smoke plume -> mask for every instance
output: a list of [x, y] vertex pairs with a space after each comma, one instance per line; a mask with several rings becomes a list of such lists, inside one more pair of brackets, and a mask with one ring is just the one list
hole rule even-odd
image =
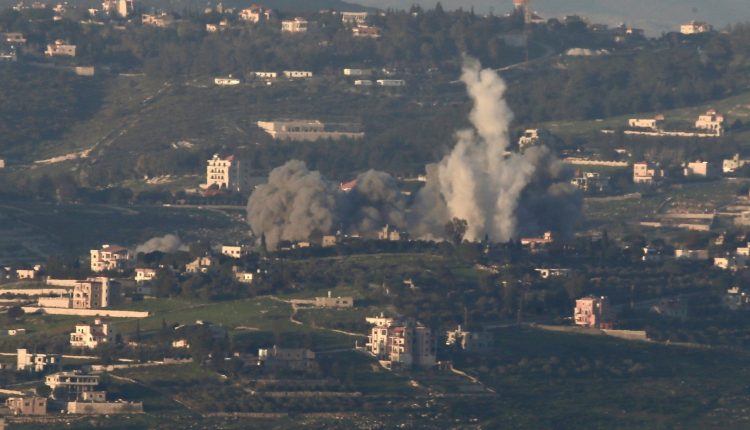
[[274, 249], [280, 241], [307, 240], [313, 232], [328, 234], [338, 230], [365, 234], [374, 232], [386, 224], [408, 230], [414, 238], [443, 240], [446, 222], [454, 218], [465, 219], [468, 224], [466, 239], [474, 241], [488, 236], [493, 241], [504, 242], [523, 234], [535, 234], [550, 230], [565, 234], [571, 233], [574, 222], [580, 215], [581, 198], [577, 190], [568, 183], [571, 173], [544, 145], [533, 146], [520, 153], [510, 151], [509, 126], [514, 116], [503, 98], [506, 88], [504, 81], [491, 69], [482, 70], [478, 61], [466, 58], [461, 79], [474, 103], [469, 118], [473, 128], [456, 132], [456, 146], [440, 162], [426, 166], [427, 182], [409, 206], [393, 177], [386, 173], [372, 170], [358, 176], [355, 187], [348, 193], [340, 191], [337, 185], [324, 179], [319, 172], [309, 171], [302, 161], [293, 160], [271, 171], [267, 184], [257, 187], [248, 201], [248, 221], [256, 236], [265, 235], [269, 249]]
[[187, 250], [187, 246], [185, 246], [177, 235], [172, 234], [168, 234], [164, 236], [152, 238], [141, 244], [136, 247], [135, 252], [136, 254], [141, 253], [150, 253], [155, 251], [159, 251], [165, 253], [172, 253], [181, 250]]

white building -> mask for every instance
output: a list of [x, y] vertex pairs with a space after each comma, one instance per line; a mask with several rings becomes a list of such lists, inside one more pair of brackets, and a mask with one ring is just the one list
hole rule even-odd
[[683, 172], [684, 177], [710, 177], [715, 176], [715, 172], [712, 164], [710, 164], [706, 161], [697, 161], [693, 162], [689, 162], [684, 165]]
[[341, 12], [342, 21], [344, 25], [353, 25], [357, 26], [366, 24], [369, 16], [369, 12]]
[[266, 71], [254, 71], [256, 72], [252, 72], [252, 73], [256, 78], [263, 79], [276, 79], [278, 76], [278, 72]]
[[52, 391], [53, 395], [58, 388], [66, 392], [70, 396], [76, 398], [85, 392], [95, 391], [100, 381], [100, 376], [85, 374], [79, 371], [72, 371], [68, 372], [60, 372], [46, 376], [45, 383]]
[[354, 83], [355, 86], [365, 86], [369, 87], [373, 86], [373, 81], [371, 80], [355, 80]]
[[724, 173], [733, 173], [737, 170], [745, 166], [746, 165], [750, 164], [750, 160], [741, 159], [739, 154], [735, 154], [731, 159], [724, 159], [723, 162], [722, 169]]
[[633, 182], [637, 184], [643, 184], [641, 183], [649, 184], [661, 180], [664, 176], [664, 170], [660, 168], [657, 164], [649, 162], [641, 162], [633, 164]]
[[102, 10], [106, 13], [111, 14], [115, 14], [122, 18], [126, 18], [134, 12], [134, 0], [104, 0], [102, 3]]
[[71, 307], [74, 309], [100, 309], [109, 307], [118, 302], [119, 296], [119, 291], [118, 284], [105, 277], [89, 278], [84, 281], [77, 281], [73, 289]]
[[632, 128], [647, 129], [656, 131], [661, 129], [665, 119], [663, 115], [658, 115], [653, 118], [632, 118], [628, 120], [628, 126]]
[[153, 280], [156, 276], [156, 270], [149, 268], [135, 268], [135, 281], [139, 283], [146, 282]]
[[49, 370], [55, 370], [61, 368], [61, 356], [58, 354], [53, 354], [31, 353], [26, 349], [17, 349], [17, 360], [16, 369], [19, 371], [25, 371], [43, 372]]
[[675, 249], [675, 259], [696, 260], [709, 260], [709, 255], [708, 250], [700, 250], [680, 249]]
[[681, 25], [680, 28], [680, 33], [687, 35], [692, 35], [696, 34], [707, 33], [713, 31], [713, 27], [705, 22], [691, 21]]
[[91, 324], [80, 323], [75, 326], [75, 331], [70, 334], [70, 346], [76, 348], [83, 348], [94, 349], [103, 344], [107, 343], [111, 344], [114, 343], [114, 330], [110, 323], [98, 318]]
[[301, 17], [297, 17], [292, 20], [286, 20], [282, 21], [281, 26], [282, 32], [289, 33], [304, 33], [308, 31], [308, 21]]
[[348, 68], [344, 68], [343, 71], [344, 76], [361, 77], [371, 76], [373, 72], [372, 69], [366, 69]]
[[216, 154], [209, 160], [207, 160], [207, 170], [206, 183], [201, 185], [201, 188], [207, 189], [213, 187], [224, 190], [241, 191], [241, 178], [240, 161], [236, 159], [233, 155], [223, 158]]
[[125, 269], [131, 258], [128, 249], [114, 245], [104, 244], [101, 249], [95, 250], [90, 250], [90, 255], [91, 263], [90, 267], [92, 272], [99, 272]]
[[240, 283], [247, 284], [251, 284], [253, 283], [254, 275], [252, 272], [248, 272], [239, 270], [233, 270], [235, 277], [236, 280]]
[[413, 320], [401, 320], [383, 317], [382, 313], [380, 317], [365, 318], [367, 322], [373, 325], [366, 346], [367, 350], [374, 356], [379, 359], [384, 366], [389, 367], [396, 365], [430, 367], [436, 363], [436, 340], [429, 328]]
[[141, 19], [142, 25], [154, 27], [159, 28], [166, 28], [170, 26], [173, 22], [173, 18], [170, 14], [162, 13], [160, 14], [142, 14]]
[[705, 113], [699, 116], [695, 123], [695, 129], [707, 130], [713, 132], [716, 136], [720, 136], [724, 134], [724, 126], [725, 120], [724, 116], [718, 113], [715, 109], [710, 109]]
[[360, 139], [364, 138], [364, 132], [360, 131], [358, 125], [354, 124], [330, 124], [324, 123], [318, 120], [288, 120], [286, 121], [258, 121], [257, 126], [267, 133], [274, 139], [279, 140], [304, 141], [314, 141], [322, 139], [338, 140], [343, 138], [350, 139]]
[[397, 241], [401, 241], [401, 233], [397, 230], [386, 224], [378, 233], [378, 240]]
[[381, 79], [376, 81], [377, 85], [383, 87], [402, 87], [406, 86], [406, 82], [404, 80], [396, 79]]
[[48, 44], [45, 53], [48, 56], [59, 56], [76, 57], [76, 45], [72, 45], [61, 39], [57, 39], [53, 44]]
[[235, 78], [230, 75], [231, 76], [225, 77], [215, 77], [214, 80], [215, 85], [220, 86], [234, 86], [238, 85], [242, 82], [239, 78]]
[[192, 262], [185, 265], [185, 271], [188, 273], [207, 273], [211, 267], [216, 265], [216, 261], [213, 257], [207, 256], [195, 258], [197, 259]]
[[251, 7], [244, 9], [239, 12], [239, 19], [243, 21], [255, 24], [259, 23], [262, 19], [269, 20], [273, 17], [273, 11], [270, 9], [266, 9], [260, 6], [256, 5], [252, 5]]
[[538, 268], [534, 270], [539, 274], [541, 278], [546, 279], [557, 277], [569, 277], [571, 273], [571, 269], [555, 268]]
[[308, 79], [313, 77], [313, 73], [314, 72], [310, 71], [287, 70], [282, 72], [284, 76], [285, 77], [289, 79]]
[[250, 248], [246, 246], [242, 245], [223, 245], [221, 248], [221, 254], [233, 258], [238, 259], [243, 257], [249, 254]]
[[536, 129], [526, 129], [519, 139], [518, 144], [520, 152], [524, 150], [530, 146], [537, 145], [549, 138], [549, 134], [546, 130]]

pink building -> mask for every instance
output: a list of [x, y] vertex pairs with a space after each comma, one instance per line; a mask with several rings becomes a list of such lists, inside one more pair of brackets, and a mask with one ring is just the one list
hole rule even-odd
[[576, 325], [584, 327], [595, 328], [612, 328], [612, 323], [610, 317], [610, 305], [607, 297], [596, 297], [590, 296], [577, 300], [574, 312], [574, 320]]

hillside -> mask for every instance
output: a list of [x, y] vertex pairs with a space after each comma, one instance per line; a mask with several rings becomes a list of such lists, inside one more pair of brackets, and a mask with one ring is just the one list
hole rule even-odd
[[[284, 12], [312, 12], [324, 9], [349, 10], [353, 11], [364, 10], [363, 6], [340, 0], [266, 0], [268, 1], [258, 2], [268, 7]], [[215, 3], [198, 0], [143, 0], [138, 2], [142, 8], [155, 8], [180, 12], [184, 10], [201, 10], [206, 7], [207, 3]], [[224, 6], [229, 8], [246, 7], [252, 4], [252, 1], [234, 0], [228, 0], [222, 2]], [[97, 7], [101, 7], [101, 2], [85, 0], [72, 0], [66, 3], [74, 5], [87, 5]], [[16, 0], [0, 0], [0, 8], [15, 6], [19, 2]]]
[[[730, 24], [750, 20], [750, 4], [745, 0], [724, 0], [709, 2], [702, 0], [568, 0], [564, 1], [550, 0], [534, 0], [534, 9], [546, 17], [551, 17], [575, 14], [589, 17], [593, 20], [614, 25], [623, 22], [645, 29], [652, 35], [656, 36], [662, 32], [675, 31], [680, 23], [692, 20], [700, 20], [707, 21], [720, 28]], [[477, 12], [486, 13], [493, 9], [496, 14], [503, 14], [512, 9], [510, 0], [499, 2], [495, 0], [441, 0], [441, 4], [447, 9], [468, 8], [474, 7]], [[416, 2], [424, 7], [433, 7], [439, 0], [357, 0], [358, 3], [369, 6], [383, 8], [408, 8]]]

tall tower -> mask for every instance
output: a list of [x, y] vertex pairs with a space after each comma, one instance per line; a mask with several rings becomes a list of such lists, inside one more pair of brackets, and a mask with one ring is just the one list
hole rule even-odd
[[117, 13], [120, 17], [125, 18], [129, 16], [134, 10], [134, 0], [117, 0]]
[[530, 7], [531, 0], [513, 0], [513, 2], [515, 9], [523, 13], [524, 18], [524, 22], [528, 24], [531, 20], [532, 14], [531, 5]]

